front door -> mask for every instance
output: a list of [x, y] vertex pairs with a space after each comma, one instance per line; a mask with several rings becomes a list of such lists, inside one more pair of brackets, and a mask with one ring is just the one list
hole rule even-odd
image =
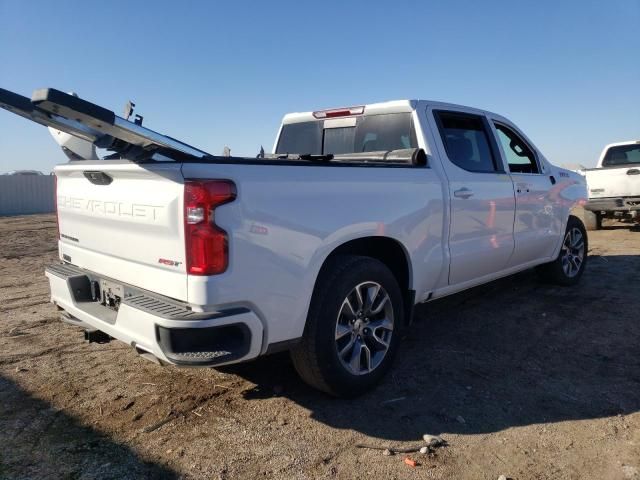
[[494, 121], [494, 126], [504, 159], [508, 166], [516, 191], [516, 212], [514, 226], [514, 236], [515, 246], [514, 253], [509, 262], [509, 266], [517, 266], [549, 257], [555, 249], [563, 232], [562, 215], [558, 210], [559, 202], [553, 199], [555, 179], [543, 172], [543, 166], [533, 148], [514, 129], [502, 122]]
[[448, 181], [450, 200], [450, 220], [449, 243], [450, 257], [449, 284], [454, 285], [475, 280], [505, 269], [514, 250], [513, 230], [515, 205], [514, 188], [510, 176], [506, 173], [492, 132], [484, 114], [465, 110], [444, 110], [434, 109], [432, 113], [440, 134], [436, 142]]

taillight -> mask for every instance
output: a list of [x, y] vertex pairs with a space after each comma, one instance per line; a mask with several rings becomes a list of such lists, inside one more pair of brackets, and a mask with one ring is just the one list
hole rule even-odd
[[57, 176], [54, 172], [53, 177], [54, 175], [54, 206], [56, 214], [56, 222], [57, 234], [59, 240], [60, 238], [60, 227], [59, 216], [58, 205], [57, 184]]
[[233, 182], [226, 180], [190, 180], [185, 182], [184, 209], [186, 257], [187, 273], [194, 275], [211, 275], [223, 273], [227, 269], [228, 263], [228, 237], [226, 232], [215, 224], [215, 208], [232, 201], [236, 198], [236, 188]]

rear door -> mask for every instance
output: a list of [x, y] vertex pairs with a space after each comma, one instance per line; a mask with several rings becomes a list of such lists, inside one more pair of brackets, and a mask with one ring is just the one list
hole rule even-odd
[[448, 180], [451, 209], [449, 236], [450, 261], [449, 284], [454, 285], [474, 280], [505, 269], [514, 249], [513, 227], [515, 206], [514, 189], [509, 175], [505, 173], [487, 118], [483, 114], [464, 109], [434, 109], [430, 108], [430, 113], [434, 118], [439, 134], [436, 142]]
[[515, 246], [514, 253], [509, 262], [509, 266], [517, 266], [549, 257], [554, 251], [564, 230], [563, 217], [558, 199], [554, 197], [556, 179], [543, 171], [544, 165], [533, 148], [514, 127], [504, 122], [493, 120], [493, 125], [504, 162], [508, 167], [515, 189], [516, 206], [514, 226], [514, 236]]
[[74, 162], [56, 167], [60, 257], [65, 261], [108, 277], [174, 298], [187, 301], [187, 277], [185, 263], [185, 249], [182, 206], [184, 193], [181, 165], [177, 163], [139, 164], [126, 161], [111, 160], [91, 162]]

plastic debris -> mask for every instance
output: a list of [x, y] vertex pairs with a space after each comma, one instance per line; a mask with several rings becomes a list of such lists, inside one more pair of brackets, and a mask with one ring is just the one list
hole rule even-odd
[[405, 457], [404, 462], [406, 464], [410, 466], [415, 468], [417, 466], [417, 462], [414, 460], [408, 457]]

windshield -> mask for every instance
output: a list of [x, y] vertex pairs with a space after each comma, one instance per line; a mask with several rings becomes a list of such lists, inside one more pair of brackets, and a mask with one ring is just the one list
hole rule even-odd
[[333, 127], [331, 120], [321, 120], [289, 124], [283, 125], [276, 150], [278, 154], [292, 153], [321, 155], [326, 154], [339, 154], [417, 148], [417, 141], [410, 112], [356, 117], [348, 117], [354, 120], [354, 124], [350, 126]]
[[622, 145], [610, 147], [607, 151], [603, 160], [602, 165], [603, 167], [610, 166], [620, 166], [632, 164], [640, 164], [640, 144], [632, 144], [628, 145]]

